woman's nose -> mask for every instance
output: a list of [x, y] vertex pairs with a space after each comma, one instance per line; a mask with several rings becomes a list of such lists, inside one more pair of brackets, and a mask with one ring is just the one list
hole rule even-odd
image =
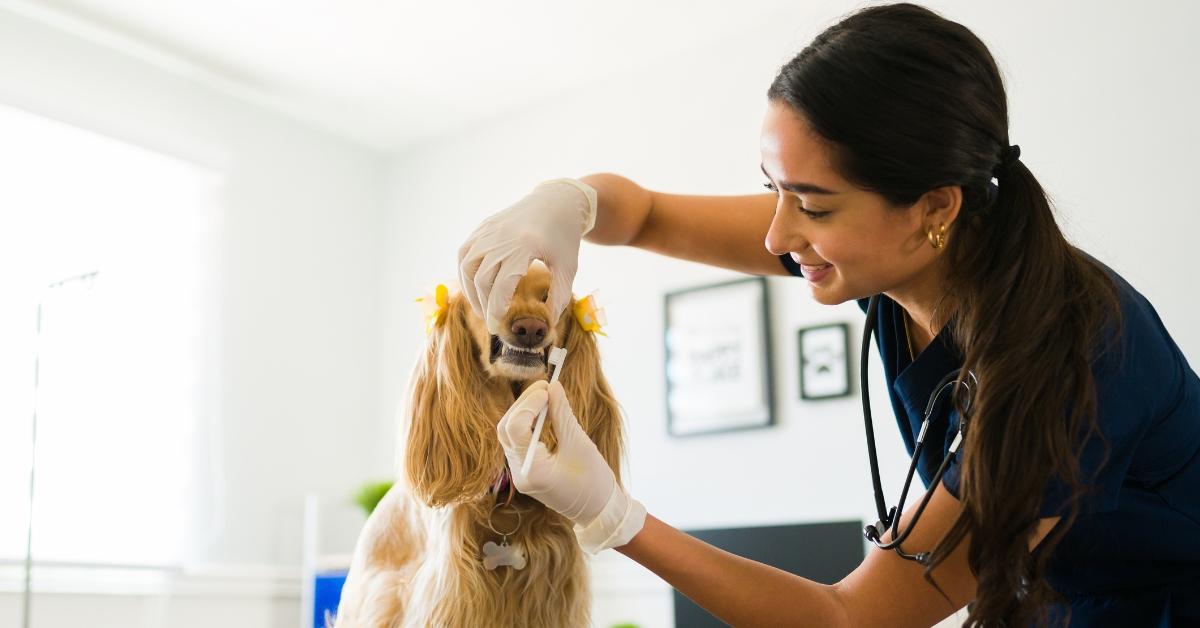
[[795, 223], [795, 211], [778, 205], [764, 241], [764, 245], [769, 252], [775, 255], [782, 255], [792, 251], [801, 253], [807, 246], [807, 242], [799, 232]]

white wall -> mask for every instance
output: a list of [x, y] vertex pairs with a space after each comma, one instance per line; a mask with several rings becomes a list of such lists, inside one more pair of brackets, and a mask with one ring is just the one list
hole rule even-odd
[[[455, 278], [456, 248], [480, 220], [523, 195], [539, 180], [604, 171], [620, 173], [654, 190], [737, 195], [762, 190], [757, 139], [766, 88], [778, 67], [854, 3], [805, 3], [758, 30], [713, 43], [710, 49], [648, 64], [638, 74], [599, 78], [588, 92], [563, 94], [523, 113], [440, 139], [397, 157], [388, 172], [382, 404], [394, 406], [423, 337], [420, 316], [411, 299], [436, 282]], [[1056, 199], [1070, 237], [1121, 272], [1152, 300], [1193, 364], [1200, 364], [1200, 331], [1185, 325], [1200, 302], [1182, 286], [1190, 266], [1182, 253], [1200, 227], [1190, 174], [1200, 168], [1194, 112], [1200, 110], [1199, 45], [1189, 31], [1200, 16], [1193, 3], [1157, 3], [1153, 11], [1126, 3], [939, 2], [947, 16], [967, 24], [993, 48], [1009, 83], [1013, 141], [1022, 146], [1024, 159]], [[606, 372], [628, 415], [632, 492], [657, 516], [679, 527], [716, 527], [873, 517], [858, 399], [807, 403], [798, 400], [795, 329], [820, 322], [848, 321], [859, 331], [862, 315], [854, 305], [819, 307], [798, 280], [771, 279], [778, 425], [772, 429], [681, 440], [666, 437], [662, 361], [662, 296], [665, 291], [727, 278], [730, 273], [631, 250], [586, 245], [574, 289], [580, 294], [599, 288], [610, 319], [609, 338], [601, 340]], [[637, 619], [643, 626], [662, 626], [671, 620], [667, 590], [610, 555], [601, 560], [597, 622]], [[885, 489], [894, 494], [907, 464], [882, 385], [872, 388]], [[381, 470], [391, 463], [391, 437], [380, 439]], [[619, 581], [627, 576], [647, 585], [633, 592]], [[380, 429], [394, 435], [391, 420]]]
[[[294, 625], [297, 617], [303, 493], [312, 490], [332, 504], [342, 504], [363, 481], [373, 479], [370, 459], [355, 452], [370, 451], [378, 424], [379, 229], [382, 207], [381, 161], [377, 155], [285, 121], [274, 115], [111, 51], [0, 10], [0, 103], [26, 109], [202, 164], [223, 175], [225, 183], [218, 239], [221, 294], [207, 313], [219, 335], [214, 338], [211, 405], [223, 456], [209, 468], [218, 490], [205, 498], [210, 537], [196, 552], [199, 565], [217, 565], [236, 582], [221, 594], [240, 590], [246, 581], [265, 581], [271, 593], [238, 600], [238, 604], [260, 605], [245, 617], [274, 616], [275, 625]], [[332, 524], [323, 542], [326, 549], [349, 551], [357, 534], [358, 516], [352, 511]], [[154, 615], [134, 613], [152, 627]], [[291, 600], [277, 611], [279, 595]]]

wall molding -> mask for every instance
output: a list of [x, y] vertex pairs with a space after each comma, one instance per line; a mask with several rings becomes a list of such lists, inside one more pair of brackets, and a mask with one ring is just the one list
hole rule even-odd
[[[34, 594], [72, 594], [148, 596], [225, 596], [294, 599], [299, 601], [302, 581], [300, 568], [268, 565], [210, 565], [189, 567], [106, 565], [74, 563], [34, 564], [33, 588]], [[0, 594], [21, 593], [24, 589], [23, 565], [18, 561], [0, 561]]]

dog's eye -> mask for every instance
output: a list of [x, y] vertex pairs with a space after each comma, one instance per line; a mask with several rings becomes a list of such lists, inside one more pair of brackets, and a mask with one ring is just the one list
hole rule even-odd
[[540, 297], [540, 301], [544, 303], [548, 301], [548, 291], [544, 291], [541, 295]]

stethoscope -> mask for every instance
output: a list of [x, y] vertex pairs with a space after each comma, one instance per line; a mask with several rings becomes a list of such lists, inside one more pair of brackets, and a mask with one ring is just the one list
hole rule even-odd
[[[876, 507], [879, 519], [875, 524], [864, 526], [864, 537], [881, 550], [894, 550], [900, 557], [926, 565], [930, 564], [931, 552], [907, 553], [900, 546], [909, 536], [931, 499], [933, 491], [928, 490], [907, 526], [901, 532], [899, 521], [924, 443], [929, 425], [947, 390], [954, 391], [960, 384], [966, 389], [966, 398], [962, 408], [958, 431], [930, 484], [933, 488], [939, 484], [962, 444], [966, 421], [978, 382], [973, 372], [967, 370], [967, 378], [959, 381], [962, 369], [951, 371], [939, 381], [928, 401], [921, 426], [916, 439], [909, 470], [897, 505], [888, 510], [885, 504], [878, 466], [869, 396], [867, 373], [869, 351], [876, 325], [879, 294], [871, 297], [868, 305], [861, 350], [860, 375], [864, 420]], [[885, 543], [881, 538], [889, 529], [893, 538]]]

